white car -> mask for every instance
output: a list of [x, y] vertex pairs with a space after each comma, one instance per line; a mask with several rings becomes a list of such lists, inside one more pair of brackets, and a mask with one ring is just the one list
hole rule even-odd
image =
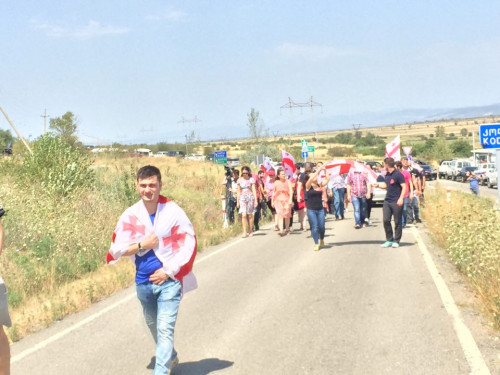
[[442, 179], [446, 177], [450, 168], [452, 160], [443, 160], [439, 166], [438, 171], [438, 178]]
[[481, 178], [480, 182], [482, 185], [486, 185], [487, 184], [486, 173], [495, 169], [495, 163], [482, 163], [478, 165], [478, 169], [475, 171], [476, 175], [480, 176]]
[[205, 156], [200, 154], [191, 154], [187, 156], [186, 157], [187, 160], [201, 161], [205, 161]]
[[493, 188], [495, 185], [498, 189], [498, 176], [496, 168], [487, 171], [484, 178], [486, 181], [486, 183], [489, 188]]
[[164, 157], [168, 156], [168, 151], [159, 151], [155, 154], [153, 155], [156, 157]]

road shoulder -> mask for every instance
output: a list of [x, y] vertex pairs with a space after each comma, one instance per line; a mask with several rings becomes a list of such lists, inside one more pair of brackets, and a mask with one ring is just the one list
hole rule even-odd
[[417, 229], [418, 233], [428, 250], [439, 273], [444, 280], [452, 296], [459, 311], [464, 324], [468, 327], [492, 375], [493, 374], [500, 374], [500, 332], [494, 329], [482, 311], [479, 299], [465, 278], [456, 268], [451, 262], [445, 250], [436, 245], [432, 239], [428, 229], [424, 225], [419, 225]]

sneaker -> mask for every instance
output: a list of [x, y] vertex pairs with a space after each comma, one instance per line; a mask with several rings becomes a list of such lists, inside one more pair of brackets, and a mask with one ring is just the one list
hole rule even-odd
[[355, 229], [359, 229], [362, 227], [358, 224], [356, 224], [355, 227]]
[[392, 248], [399, 248], [400, 245], [398, 244], [400, 243], [394, 242], [392, 244]]
[[369, 218], [365, 218], [365, 221], [366, 225], [371, 225], [371, 220]]
[[322, 248], [325, 246], [324, 240], [320, 240], [320, 242], [319, 247]]
[[416, 219], [417, 224], [418, 223], [422, 223], [422, 221], [419, 217], [418, 219]]
[[391, 247], [393, 244], [393, 242], [389, 241], [387, 241], [381, 245], [381, 247], [386, 248]]
[[314, 247], [314, 251], [319, 251], [320, 249], [320, 245], [315, 245]]
[[176, 356], [172, 361], [171, 359], [168, 375], [171, 375], [173, 369], [179, 362], [178, 356], [177, 358]]

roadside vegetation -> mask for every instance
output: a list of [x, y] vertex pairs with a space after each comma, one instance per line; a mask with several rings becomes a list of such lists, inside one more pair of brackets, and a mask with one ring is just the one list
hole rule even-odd
[[[134, 275], [133, 265], [126, 259], [111, 267], [104, 264], [114, 226], [124, 209], [138, 200], [135, 185], [135, 171], [145, 164], [156, 164], [163, 174], [163, 194], [180, 204], [191, 219], [198, 235], [199, 251], [235, 236], [241, 232], [240, 222], [225, 230], [221, 230], [222, 224], [220, 197], [223, 192], [224, 167], [218, 165], [175, 158], [139, 158], [130, 156], [135, 147], [147, 147], [154, 151], [183, 150], [207, 155], [216, 150], [227, 150], [229, 155], [240, 157], [242, 164], [251, 164], [257, 154], [269, 156], [276, 161], [281, 159], [280, 149], [285, 149], [301, 162], [300, 140], [305, 138], [317, 149], [309, 160], [326, 160], [336, 157], [359, 157], [365, 159], [382, 159], [385, 143], [401, 132], [403, 145], [414, 145], [413, 155], [431, 162], [470, 152], [471, 127], [477, 127], [477, 120], [451, 121], [447, 123], [416, 124], [283, 137], [269, 136], [257, 111], [253, 107], [247, 115], [251, 139], [202, 143], [192, 133], [187, 144], [161, 143], [154, 145], [110, 145], [114, 151], [96, 154], [89, 153], [74, 135], [77, 128], [77, 119], [70, 111], [59, 118], [51, 119], [50, 128], [52, 132], [31, 143], [34, 155], [23, 152], [21, 142], [17, 142], [8, 131], [0, 132], [0, 146], [5, 147], [13, 141], [13, 156], [0, 159], [0, 202], [8, 211], [3, 219], [6, 232], [6, 246], [0, 260], [0, 271], [9, 288], [9, 304], [14, 324], [8, 331], [11, 340], [15, 341], [69, 314], [80, 310], [114, 292], [132, 284]], [[436, 239], [449, 253], [451, 259], [476, 288], [496, 326], [500, 328], [500, 274], [496, 244], [500, 243], [499, 217], [493, 213], [489, 201], [453, 192], [453, 204], [447, 204], [440, 193], [429, 196], [425, 214]], [[455, 128], [461, 129], [459, 138], [449, 131]]]
[[464, 276], [480, 298], [483, 308], [495, 328], [500, 330], [500, 212], [493, 210], [493, 200], [474, 196], [473, 194], [455, 191], [451, 192], [450, 203], [446, 199], [446, 194], [443, 189], [439, 189], [435, 192], [426, 193], [426, 205], [423, 211], [427, 226], [436, 242], [448, 253], [450, 260]]
[[0, 163], [0, 196], [7, 212], [3, 219], [6, 232], [6, 246], [0, 260], [0, 272], [9, 288], [9, 303], [14, 325], [7, 332], [14, 342], [29, 333], [40, 329], [70, 313], [83, 309], [92, 303], [132, 283], [134, 274], [132, 263], [126, 259], [113, 266], [105, 265], [105, 256], [110, 244], [111, 235], [119, 216], [126, 207], [139, 200], [135, 188], [135, 173], [140, 166], [151, 162], [159, 167], [163, 176], [163, 193], [181, 205], [189, 216], [197, 232], [200, 252], [207, 246], [219, 243], [241, 232], [239, 223], [226, 230], [221, 230], [222, 222], [220, 203], [224, 173], [222, 166], [206, 163], [191, 162], [172, 158], [141, 159], [120, 155], [92, 161], [90, 154], [80, 148], [72, 146], [58, 135], [47, 135], [32, 143], [34, 155], [25, 154], [22, 158], [3, 158]]

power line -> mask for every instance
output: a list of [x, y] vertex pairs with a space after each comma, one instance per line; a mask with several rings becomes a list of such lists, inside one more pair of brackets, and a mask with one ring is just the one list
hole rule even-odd
[[281, 106], [280, 109], [280, 115], [282, 109], [290, 109], [290, 111], [294, 108], [299, 108], [310, 107], [312, 112], [313, 111], [313, 107], [321, 107], [321, 111], [322, 109], [323, 105], [313, 100], [313, 96], [311, 96], [309, 100], [310, 101], [304, 102], [302, 103], [293, 101], [289, 96], [288, 98], [288, 102]]
[[45, 107], [44, 114], [39, 117], [43, 117], [44, 119], [44, 123], [43, 132], [45, 135], [46, 131], [46, 121], [47, 117], [50, 117], [47, 115], [47, 111]]

